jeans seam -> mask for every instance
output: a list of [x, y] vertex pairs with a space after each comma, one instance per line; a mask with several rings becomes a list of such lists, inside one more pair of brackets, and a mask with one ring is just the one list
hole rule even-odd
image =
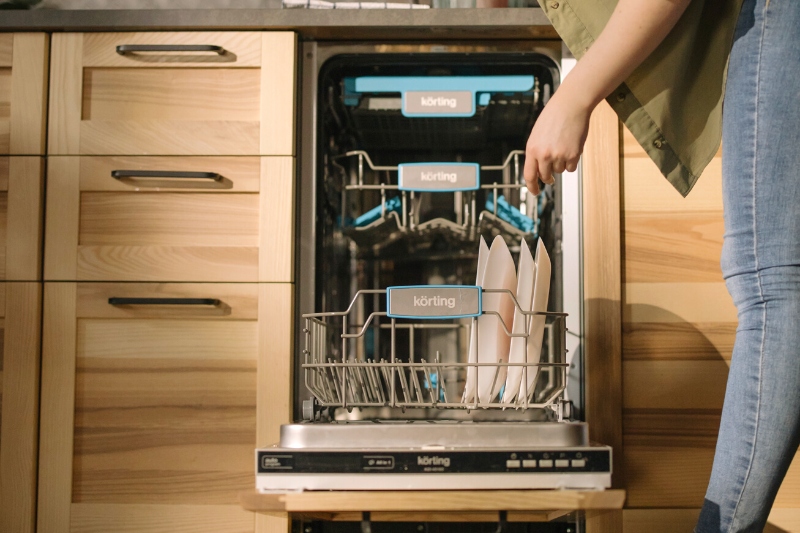
[[758, 117], [760, 90], [761, 61], [763, 50], [763, 42], [766, 31], [767, 17], [766, 6], [763, 12], [761, 32], [759, 39], [758, 57], [756, 70], [753, 149], [753, 184], [752, 188], [753, 238], [753, 248], [755, 272], [759, 291], [759, 297], [763, 307], [761, 337], [759, 349], [758, 374], [758, 383], [754, 433], [752, 446], [746, 472], [731, 517], [728, 533], [733, 533], [737, 520], [737, 513], [750, 477], [757, 443], [760, 416], [761, 386], [761, 376], [763, 368], [766, 323], [767, 319], [767, 307], [763, 294], [763, 287], [758, 255], [757, 217], [756, 213], [757, 203], [756, 198], [758, 157], [757, 159], [758, 137]]

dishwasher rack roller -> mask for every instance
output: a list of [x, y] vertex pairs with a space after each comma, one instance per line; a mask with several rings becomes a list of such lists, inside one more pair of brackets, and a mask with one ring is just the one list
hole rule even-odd
[[[350, 323], [348, 319], [360, 299], [388, 294], [393, 289], [413, 289], [418, 287], [395, 287], [391, 289], [358, 291], [346, 311], [303, 314], [305, 325], [303, 332], [305, 339], [302, 368], [306, 385], [321, 408], [346, 408], [384, 407], [473, 410], [477, 409], [516, 410], [539, 409], [550, 412], [549, 417], [563, 422], [570, 403], [564, 400], [569, 365], [566, 361], [566, 313], [524, 311], [510, 290], [473, 288], [483, 294], [497, 293], [512, 300], [517, 312], [526, 317], [524, 331], [512, 334], [512, 325], [505, 323], [498, 312], [480, 309], [476, 315], [468, 318], [430, 317], [396, 318], [386, 311], [372, 311], [362, 323]], [[436, 330], [461, 330], [467, 334], [474, 328], [477, 348], [478, 316], [495, 315], [508, 338], [524, 338], [525, 354], [533, 317], [545, 317], [544, 343], [539, 362], [466, 362], [467, 353], [458, 353], [456, 361], [445, 361], [438, 352], [425, 357], [415, 357], [415, 336], [421, 333]], [[475, 368], [475, 390], [480, 390], [480, 367], [493, 367], [492, 390], [496, 390], [499, 379], [506, 380], [501, 369], [521, 368], [521, 391], [511, 403], [501, 402], [502, 392], [486, 400], [458, 398], [447, 392], [448, 378], [457, 375], [460, 384], [470, 367]], [[390, 330], [389, 359], [370, 359], [365, 356], [364, 344], [370, 341], [366, 333], [372, 329], [376, 336], [378, 330]], [[408, 352], [399, 353], [397, 345], [401, 334], [408, 335]], [[535, 383], [527, 390], [529, 372], [535, 372]], [[478, 352], [477, 361], [483, 360]]]

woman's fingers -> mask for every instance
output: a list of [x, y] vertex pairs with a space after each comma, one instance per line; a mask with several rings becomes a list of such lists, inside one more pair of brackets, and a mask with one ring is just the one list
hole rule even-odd
[[529, 153], [527, 153], [525, 159], [523, 173], [527, 188], [532, 194], [537, 195], [539, 194], [539, 180], [538, 169], [535, 158]]
[[577, 170], [579, 159], [577, 156], [576, 158], [570, 159], [566, 162], [566, 170], [570, 172], [573, 172]]
[[541, 181], [546, 184], [554, 184], [555, 181], [553, 175], [553, 163], [549, 160], [545, 160], [538, 161], [538, 169]]
[[554, 173], [559, 174], [564, 172], [566, 168], [566, 164], [564, 160], [557, 160], [553, 162], [553, 164], [552, 169]]

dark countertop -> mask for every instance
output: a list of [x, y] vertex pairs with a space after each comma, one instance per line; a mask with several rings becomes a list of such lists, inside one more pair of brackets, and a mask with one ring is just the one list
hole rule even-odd
[[279, 9], [206, 9], [184, 10], [56, 10], [0, 11], [0, 32], [13, 31], [83, 32], [94, 31], [234, 30], [295, 30], [305, 39], [385, 40], [428, 39], [558, 39], [557, 35], [540, 8], [508, 8], [503, 9], [331, 10]]

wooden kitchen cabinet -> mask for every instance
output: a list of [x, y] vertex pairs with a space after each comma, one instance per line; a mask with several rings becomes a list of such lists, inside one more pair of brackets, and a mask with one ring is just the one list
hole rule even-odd
[[35, 525], [37, 466], [41, 316], [41, 283], [33, 282], [0, 283], [0, 402], [2, 409], [0, 416], [0, 532], [33, 533]]
[[44, 283], [44, 303], [38, 532], [43, 533], [113, 531], [155, 531], [159, 531], [230, 532], [255, 531], [257, 517], [238, 506], [238, 493], [253, 489], [253, 449], [276, 441], [278, 426], [290, 420], [290, 402], [293, 286], [289, 284], [252, 284]]
[[53, 35], [48, 153], [55, 155], [294, 155], [294, 140], [296, 36], [290, 32], [123, 32], [117, 33], [66, 33]]
[[44, 158], [36, 156], [0, 156], [0, 280], [29, 281], [41, 280], [42, 270], [42, 227], [44, 176]]
[[49, 51], [49, 36], [44, 33], [9, 33], [0, 35], [0, 154], [29, 155], [40, 155], [44, 153]]
[[[48, 168], [47, 226], [45, 244], [45, 280], [114, 281], [283, 282], [293, 281], [294, 159], [289, 157], [98, 157], [50, 156]], [[192, 179], [171, 174], [191, 172]]]

